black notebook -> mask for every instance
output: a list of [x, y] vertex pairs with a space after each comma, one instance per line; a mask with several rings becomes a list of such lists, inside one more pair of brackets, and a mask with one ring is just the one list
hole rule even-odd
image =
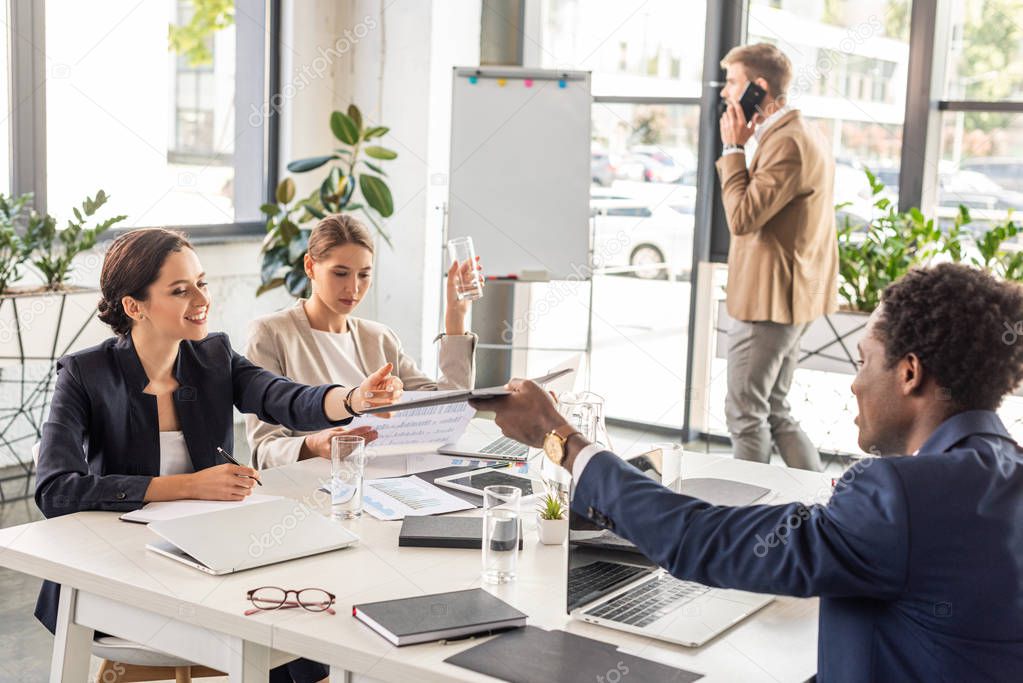
[[484, 590], [472, 589], [363, 604], [353, 606], [353, 616], [361, 621], [396, 646], [400, 646], [466, 636], [525, 626], [528, 616]]
[[[426, 547], [480, 549], [482, 545], [482, 518], [461, 516], [409, 516], [404, 519], [399, 535], [398, 545], [406, 547]], [[518, 549], [523, 549], [523, 538], [520, 518], [519, 522]], [[502, 538], [493, 538], [494, 544], [500, 546], [511, 546], [510, 539], [502, 544]], [[498, 531], [506, 528], [498, 525]], [[509, 532], [515, 528], [510, 526]], [[501, 550], [509, 547], [500, 547]]]

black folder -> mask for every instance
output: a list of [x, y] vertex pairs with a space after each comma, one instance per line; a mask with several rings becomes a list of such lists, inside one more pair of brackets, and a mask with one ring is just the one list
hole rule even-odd
[[[408, 547], [422, 547], [482, 549], [482, 517], [445, 516], [408, 516], [404, 519], [399, 535], [398, 545]], [[519, 522], [518, 549], [523, 549], [523, 539], [520, 518]]]
[[445, 662], [512, 683], [535, 683], [539, 681], [556, 681], [560, 683], [604, 681], [676, 683], [688, 683], [701, 679], [703, 675], [663, 664], [620, 651], [614, 645], [560, 630], [545, 630], [530, 625], [501, 635], [445, 659]]

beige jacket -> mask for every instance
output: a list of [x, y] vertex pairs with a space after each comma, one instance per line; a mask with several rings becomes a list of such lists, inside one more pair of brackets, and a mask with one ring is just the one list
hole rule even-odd
[[741, 154], [723, 155], [716, 163], [722, 186], [722, 198], [732, 238], [728, 258], [727, 308], [731, 318], [744, 321], [771, 321], [784, 324], [806, 323], [837, 309], [838, 254], [833, 192], [834, 160], [822, 135], [813, 127], [806, 124], [797, 110], [784, 115], [765, 131], [747, 172], [745, 156]]
[[[385, 325], [368, 320], [348, 317], [359, 362], [367, 372], [372, 372], [389, 362], [394, 365], [393, 374], [401, 379], [406, 390], [429, 390], [471, 388], [475, 378], [474, 353], [477, 340], [476, 335], [440, 336], [439, 363], [442, 376], [438, 382], [424, 375], [412, 358], [405, 354], [397, 335]], [[257, 365], [298, 382], [314, 385], [332, 383], [304, 309], [304, 300], [299, 299], [294, 306], [254, 320], [250, 328], [246, 357]], [[311, 432], [294, 432], [283, 427], [262, 422], [254, 415], [246, 415], [247, 439], [257, 468], [263, 469], [297, 462], [305, 435]]]

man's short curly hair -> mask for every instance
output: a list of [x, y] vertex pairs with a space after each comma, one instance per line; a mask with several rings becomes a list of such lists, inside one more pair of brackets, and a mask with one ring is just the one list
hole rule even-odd
[[998, 280], [985, 271], [959, 264], [942, 264], [934, 267], [915, 269], [885, 289], [882, 298], [882, 309], [875, 327], [876, 334], [884, 344], [889, 368], [910, 353], [917, 355], [926, 371], [934, 376], [944, 396], [959, 410], [995, 410], [1005, 395], [1014, 390], [1023, 380], [1023, 288], [1018, 283]]

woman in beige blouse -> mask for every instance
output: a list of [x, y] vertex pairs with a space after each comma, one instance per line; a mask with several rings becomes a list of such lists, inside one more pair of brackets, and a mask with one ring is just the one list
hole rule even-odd
[[[471, 302], [456, 300], [457, 265], [453, 263], [447, 277], [446, 333], [439, 336], [439, 363], [442, 376], [438, 381], [427, 377], [404, 351], [395, 331], [379, 323], [351, 315], [366, 294], [371, 282], [374, 246], [370, 233], [356, 218], [338, 214], [323, 218], [310, 235], [304, 266], [313, 288], [309, 300], [299, 299], [294, 306], [255, 320], [251, 326], [246, 357], [261, 367], [299, 382], [316, 384], [328, 381], [356, 387], [373, 370], [389, 363], [406, 391], [470, 388], [474, 381], [474, 351], [478, 339], [465, 326]], [[329, 457], [330, 438], [336, 434], [362, 433], [366, 430], [337, 428], [316, 432], [297, 432], [259, 421], [255, 416], [246, 416], [247, 438], [257, 467], [262, 469], [287, 464], [313, 457]]]

